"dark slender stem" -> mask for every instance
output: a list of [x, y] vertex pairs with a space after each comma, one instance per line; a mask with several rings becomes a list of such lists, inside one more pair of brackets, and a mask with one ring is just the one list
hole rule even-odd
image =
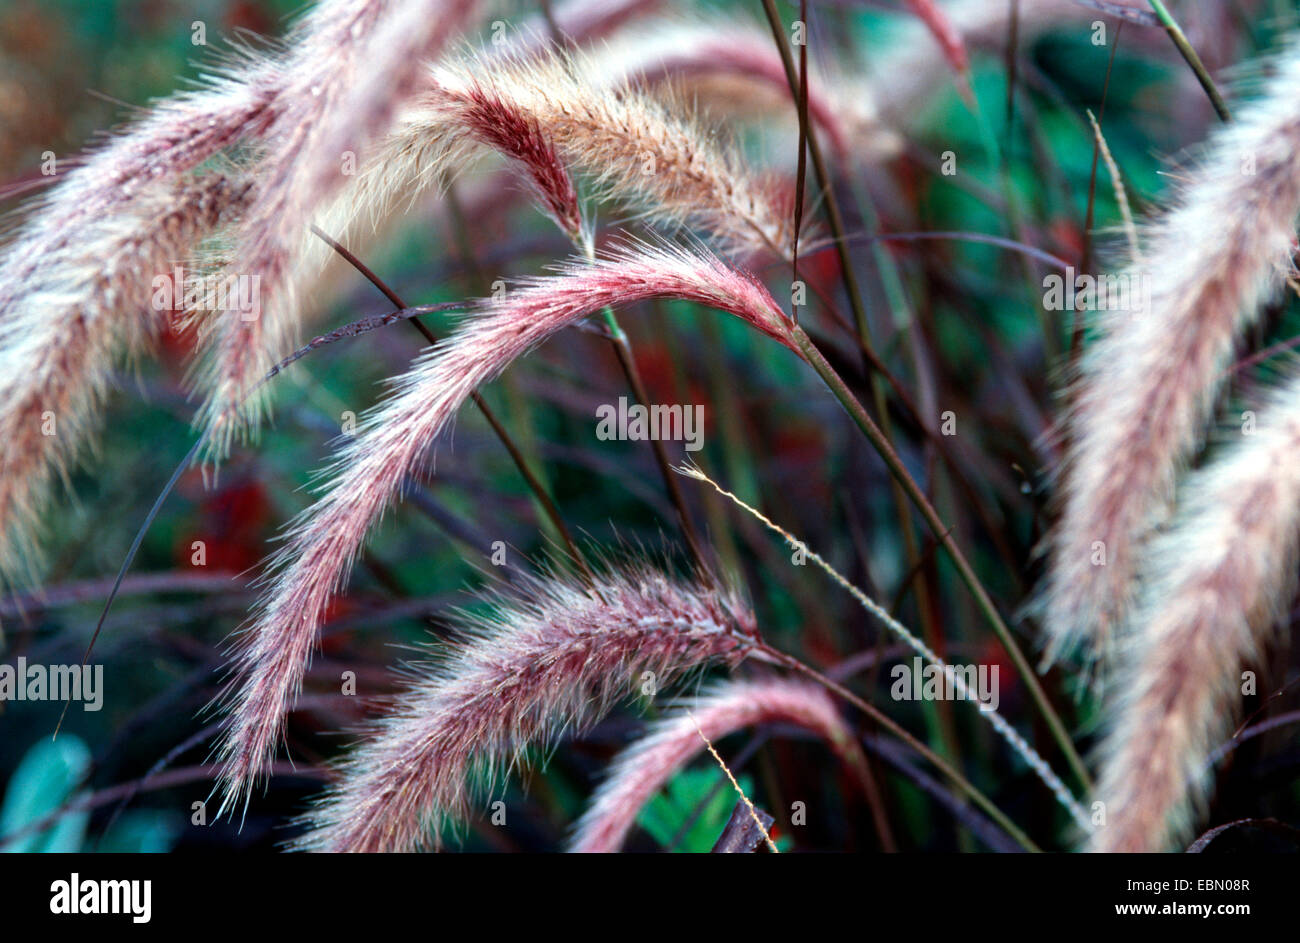
[[[801, 221], [805, 142], [825, 204], [827, 220], [838, 257], [845, 289], [853, 313], [859, 347], [868, 366], [873, 403], [885, 441], [892, 440], [884, 375], [888, 375], [873, 348], [861, 293], [849, 253], [844, 224], [816, 134], [808, 119], [808, 86], [806, 70], [807, 33], [806, 4], [801, 0], [800, 10], [805, 30], [798, 71], [780, 23], [774, 0], [763, 0], [763, 5], [799, 115], [799, 200], [796, 204], [795, 262], [797, 278], [798, 227]], [[891, 482], [891, 493], [909, 566], [914, 565], [918, 558], [918, 545], [906, 498], [896, 482]], [[924, 572], [919, 570], [915, 574], [916, 595], [927, 637], [934, 639], [936, 635]]]
[[[594, 577], [550, 495], [529, 466], [514, 441], [488, 405], [476, 391], [470, 397], [502, 443], [546, 515], [561, 536], [568, 554], [590, 585], [595, 586]], [[341, 244], [313, 225], [311, 230], [377, 288], [393, 304], [400, 310], [407, 308], [401, 298], [365, 264]], [[417, 317], [408, 319], [431, 346], [439, 340]]]
[[[869, 329], [855, 270], [849, 257], [843, 221], [814, 127], [808, 122], [804, 122], [803, 132], [806, 138], [816, 180], [821, 191], [828, 223], [839, 260], [843, 282], [854, 317], [855, 327], [864, 346], [871, 348]], [[801, 86], [793, 57], [787, 41], [773, 0], [761, 0], [781, 58], [791, 92], [798, 104], [802, 96]]]
[[[1089, 181], [1088, 194], [1079, 271], [1086, 273], [1091, 270], [1093, 245], [1092, 233], [1095, 217], [1095, 201], [1100, 157], [1101, 141], [1094, 134], [1093, 151]], [[1081, 302], [1074, 312], [1069, 354], [1072, 375], [1076, 375], [1081, 355], [1084, 330], [1084, 310]], [[1123, 26], [1122, 21], [1117, 27], [1112, 41], [1097, 118], [1098, 127], [1104, 121], [1110, 83], [1119, 42]], [[1069, 436], [1069, 428], [1063, 432]]]
[[[659, 471], [678, 516], [682, 533], [702, 578], [711, 581], [712, 571], [703, 550], [703, 546], [688, 511], [684, 496], [662, 441], [652, 437], [650, 441]], [[610, 331], [612, 343], [625, 376], [638, 402], [649, 410], [651, 404], [625, 332], [621, 328], [612, 310], [607, 308], [605, 312], [605, 318]]]
[[[803, 219], [807, 163], [808, 115], [807, 40], [805, 35], [805, 42], [800, 46], [797, 102], [798, 122], [798, 154], [797, 158], [792, 265], [792, 277], [798, 281], [799, 242]], [[806, 0], [800, 0], [800, 18], [807, 27], [807, 7]]]
[[1034, 672], [985, 589], [936, 511], [864, 408], [801, 328], [792, 325], [791, 336], [807, 361], [825, 382], [842, 406], [881, 455], [893, 476], [919, 511], [936, 537], [945, 548], [980, 609], [1011, 658], [1053, 736], [1080, 783], [1091, 791], [1091, 782], [1084, 765], [1073, 745], [1060, 718], [1048, 700]]
[[543, 20], [546, 25], [547, 31], [552, 43], [557, 49], [567, 50], [573, 47], [572, 39], [561, 29], [555, 16], [553, 6], [550, 0], [540, 0], [540, 7]]
[[891, 718], [846, 688], [795, 657], [773, 648], [762, 641], [756, 645], [765, 655], [782, 665], [803, 674], [842, 698], [908, 745], [952, 781], [955, 786], [966, 795], [1020, 845], [1028, 851], [1037, 852], [1042, 850], [983, 793], [945, 760], [921, 742]]

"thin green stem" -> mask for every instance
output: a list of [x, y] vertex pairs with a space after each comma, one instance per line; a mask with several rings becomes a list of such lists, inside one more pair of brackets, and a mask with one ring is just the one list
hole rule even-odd
[[1147, 0], [1178, 50], [1194, 73], [1198, 81], [1206, 93], [1220, 119], [1226, 123], [1231, 122], [1231, 115], [1225, 102], [1199, 56], [1161, 0]]
[[[709, 567], [697, 532], [688, 512], [683, 495], [661, 439], [651, 437], [650, 443], [663, 481], [678, 515], [681, 531], [701, 575], [704, 579], [711, 579]], [[631, 346], [612, 309], [607, 306], [603, 312], [604, 319], [611, 336], [611, 340], [623, 371], [637, 401], [648, 409], [650, 405], [648, 394], [633, 355]]]
[[[689, 514], [684, 497], [661, 440], [652, 436], [650, 442], [661, 477], [678, 516], [681, 531], [702, 579], [712, 582], [712, 572], [697, 532]], [[649, 397], [635, 360], [630, 343], [612, 308], [607, 305], [603, 310], [603, 317], [621, 367], [637, 401], [646, 408], [650, 407]], [[595, 259], [595, 244], [589, 239], [580, 247], [589, 262]]]
[[[929, 568], [920, 549], [904, 495], [897, 481], [890, 479], [900, 520], [907, 522], [901, 530], [923, 638], [927, 644], [943, 654], [944, 648], [937, 616], [930, 595], [930, 570], [938, 580], [937, 568]], [[882, 241], [873, 240], [871, 249], [894, 323], [899, 331], [903, 343], [911, 353], [918, 376], [922, 368], [913, 337], [913, 322], [903, 283], [896, 264]], [[933, 742], [942, 746], [944, 754], [954, 762], [960, 764], [961, 754], [956, 735], [950, 702], [929, 702], [923, 713]], [[876, 214], [870, 200], [858, 199], [867, 228], [876, 228]], [[926, 427], [906, 397], [896, 390], [901, 400], [917, 419], [922, 428]], [[892, 440], [888, 426], [882, 426], [882, 432]]]

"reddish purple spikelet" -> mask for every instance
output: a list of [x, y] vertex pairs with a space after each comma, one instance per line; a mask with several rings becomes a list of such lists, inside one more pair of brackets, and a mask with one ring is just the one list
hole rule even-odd
[[552, 141], [542, 128], [536, 117], [508, 102], [490, 88], [475, 82], [464, 93], [440, 89], [431, 94], [452, 114], [453, 120], [473, 138], [519, 164], [524, 169], [543, 207], [556, 223], [577, 246], [585, 241], [582, 217], [574, 184]]

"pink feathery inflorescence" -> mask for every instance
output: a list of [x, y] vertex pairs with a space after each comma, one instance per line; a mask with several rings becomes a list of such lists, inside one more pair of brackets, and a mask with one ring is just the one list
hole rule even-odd
[[104, 247], [88, 243], [81, 228], [89, 222], [132, 213], [137, 198], [154, 199], [156, 185], [174, 180], [227, 148], [264, 131], [278, 104], [278, 78], [274, 67], [252, 59], [231, 64], [221, 76], [209, 78], [207, 87], [156, 103], [147, 116], [62, 173], [51, 194], [35, 201], [28, 211], [29, 224], [6, 249], [0, 272], [0, 320], [7, 320], [31, 291], [31, 280], [47, 277], [43, 271], [76, 258], [100, 259], [95, 253]]
[[610, 853], [619, 851], [643, 807], [670, 779], [706, 747], [701, 733], [712, 743], [745, 728], [763, 724], [780, 723], [796, 726], [824, 740], [860, 782], [866, 775], [866, 757], [825, 689], [803, 682], [768, 678], [754, 681], [727, 681], [716, 685], [696, 701], [682, 706], [689, 709], [657, 722], [648, 733], [626, 748], [613, 762], [611, 770], [576, 827], [568, 850], [583, 853]]
[[[440, 184], [490, 151], [509, 160], [528, 181], [539, 206], [575, 244], [584, 244], [586, 237], [576, 188], [557, 148], [535, 115], [500, 95], [489, 78], [468, 77], [454, 88], [439, 84], [422, 91], [398, 119], [396, 128], [377, 146], [373, 159], [356, 181], [339, 193], [322, 215], [331, 232], [350, 234], [358, 220], [367, 218], [373, 228], [399, 201], [409, 203], [426, 188]], [[330, 255], [328, 247], [318, 242], [313, 253], [321, 262]], [[315, 275], [312, 266], [304, 266], [299, 272], [305, 279]]]
[[187, 264], [202, 239], [241, 210], [251, 187], [216, 172], [193, 178], [167, 179], [132, 187], [132, 198], [104, 215], [78, 221], [75, 241], [55, 241], [0, 317], [0, 493], [0, 582], [34, 581], [38, 525], [52, 479], [65, 473], [94, 424], [115, 367], [166, 329], [173, 310], [154, 304], [154, 278], [173, 275], [173, 266]]
[[591, 588], [550, 575], [527, 583], [524, 596], [499, 600], [492, 614], [463, 625], [469, 641], [457, 647], [432, 671], [394, 698], [391, 710], [346, 762], [340, 779], [305, 819], [311, 829], [296, 845], [303, 850], [346, 852], [412, 851], [434, 843], [443, 824], [469, 816], [476, 783], [492, 785], [502, 764], [520, 762], [529, 746], [546, 747], [567, 731], [583, 731], [617, 702], [655, 691], [685, 672], [713, 663], [736, 664], [747, 654], [756, 635], [754, 619], [745, 603], [732, 592], [675, 581], [642, 566], [599, 574]]
[[[793, 183], [787, 178], [744, 171], [732, 151], [689, 117], [689, 112], [628, 87], [588, 55], [533, 48], [518, 36], [499, 46], [445, 59], [426, 78], [424, 87], [400, 112], [392, 130], [376, 147], [365, 168], [320, 211], [323, 227], [341, 237], [366, 235], [357, 224], [367, 220], [373, 230], [401, 204], [410, 205], [427, 187], [440, 185], [491, 151], [507, 159], [526, 176], [539, 203], [575, 245], [586, 248], [590, 240], [571, 174], [583, 171], [595, 185], [594, 196], [640, 212], [671, 227], [689, 223], [724, 249], [764, 258], [790, 252], [788, 223], [793, 211]], [[313, 281], [330, 255], [323, 243], [311, 243], [293, 274], [287, 294], [296, 295]]]
[[426, 57], [436, 55], [468, 20], [478, 0], [322, 0], [296, 32], [284, 69], [288, 78], [274, 122], [266, 132], [263, 153], [256, 166], [258, 193], [240, 225], [228, 271], [256, 288], [259, 308], [253, 317], [230, 313], [218, 319], [213, 356], [202, 377], [208, 391], [204, 421], [213, 431], [213, 452], [222, 455], [236, 435], [257, 425], [261, 410], [260, 398], [248, 396], [267, 369], [290, 348], [297, 321], [293, 274], [309, 241], [311, 215], [367, 158], [370, 145], [387, 132], [397, 106], [414, 91]]
[[269, 764], [308, 665], [329, 602], [344, 583], [367, 535], [408, 479], [430, 460], [430, 451], [471, 393], [558, 331], [601, 309], [656, 297], [687, 300], [730, 313], [794, 349], [788, 338], [789, 321], [762, 285], [751, 276], [734, 271], [712, 256], [665, 245], [629, 247], [594, 264], [572, 264], [557, 276], [532, 280], [479, 304], [457, 332], [431, 350], [396, 385], [395, 395], [370, 415], [336, 462], [328, 492], [299, 516], [274, 562], [267, 592], [239, 648], [236, 672], [230, 688], [231, 715], [220, 749], [227, 806], [245, 798]]
[[1103, 772], [1094, 797], [1106, 808], [1106, 824], [1094, 832], [1091, 848], [1102, 851], [1150, 852], [1168, 850], [1189, 839], [1212, 785], [1214, 750], [1231, 737], [1235, 717], [1241, 716], [1243, 670], [1259, 658], [1278, 625], [1286, 618], [1295, 589], [1300, 540], [1300, 379], [1293, 381], [1258, 412], [1256, 427], [1208, 465], [1192, 473], [1180, 492], [1180, 508], [1169, 530], [1152, 541], [1143, 574], [1143, 590], [1122, 644], [1113, 703], [1107, 704], [1108, 732], [1102, 746]]
[[[868, 165], [897, 156], [904, 150], [905, 133], [955, 72], [964, 91], [969, 70], [968, 46], [995, 47], [1005, 41], [1013, 4], [963, 0], [933, 8], [938, 18], [903, 19], [897, 39], [876, 49], [867, 63], [842, 63], [824, 54], [812, 58], [817, 44], [810, 48], [809, 117], [839, 160]], [[590, 66], [584, 70], [591, 84], [613, 88], [629, 82], [648, 89], [666, 88], [706, 113], [767, 119], [795, 119], [787, 75], [768, 28], [729, 11], [724, 16], [664, 18], [653, 31], [626, 31], [589, 52]], [[1071, 0], [1021, 0], [1016, 11], [1020, 42], [1026, 42], [1067, 22], [1096, 20], [1098, 12]]]
[[[142, 337], [153, 329], [148, 315], [144, 326], [123, 323], [141, 312], [131, 304], [105, 309], [103, 302], [124, 290], [122, 279], [139, 262], [145, 291], [155, 271], [144, 271], [153, 254], [134, 260], [110, 255], [147, 246], [155, 234], [127, 229], [165, 218], [171, 231], [157, 236], [163, 243], [172, 238], [180, 225], [177, 213], [158, 211], [159, 190], [174, 184], [186, 189], [182, 176], [212, 158], [239, 145], [275, 138], [274, 129], [294, 128], [323, 87], [316, 79], [333, 68], [335, 46], [364, 37], [355, 27], [372, 21], [391, 5], [389, 0], [322, 0], [291, 32], [287, 43], [298, 52], [284, 55], [243, 51], [206, 80], [203, 88], [157, 103], [145, 117], [76, 164], [48, 195], [33, 202], [26, 226], [7, 247], [0, 269], [0, 324], [5, 332], [6, 383], [9, 398], [24, 403], [21, 376], [55, 384], [45, 402], [69, 410], [54, 417], [62, 427], [58, 441], [18, 454], [22, 435], [0, 443], [0, 464], [11, 481], [20, 467], [33, 469], [31, 483], [13, 485], [0, 503], [0, 579], [11, 579], [19, 569], [32, 570], [31, 524], [45, 487], [57, 467], [36, 468], [40, 461], [66, 462], [78, 449], [77, 434], [93, 420], [108, 369], [122, 349], [111, 342]], [[239, 207], [227, 206], [212, 217], [213, 199], [182, 200], [176, 211], [194, 210], [196, 223], [207, 217], [226, 225], [257, 205], [256, 195], [240, 185]], [[171, 243], [176, 254], [166, 262], [187, 263], [209, 231], [190, 230], [185, 246]], [[94, 321], [96, 357], [83, 359], [89, 321]], [[404, 81], [409, 85], [423, 65], [417, 61]], [[101, 280], [95, 272], [106, 266], [112, 282]], [[20, 334], [35, 324], [40, 333]], [[25, 561], [16, 560], [21, 545]]]
[[1103, 313], [1101, 337], [1086, 352], [1070, 415], [1070, 444], [1061, 473], [1061, 516], [1050, 541], [1051, 560], [1043, 601], [1049, 660], [1086, 643], [1092, 654], [1104, 655], [1131, 604], [1144, 540], [1167, 515], [1177, 473], [1200, 441], [1239, 336], [1256, 320], [1262, 302], [1277, 289], [1290, 263], [1300, 200], [1300, 54], [1293, 49], [1280, 58], [1261, 99], [1242, 109], [1235, 122], [1216, 134], [1206, 162], [1191, 173], [1174, 208], [1148, 227], [1143, 260], [1135, 260], [1115, 283], [1129, 288], [1130, 304]]

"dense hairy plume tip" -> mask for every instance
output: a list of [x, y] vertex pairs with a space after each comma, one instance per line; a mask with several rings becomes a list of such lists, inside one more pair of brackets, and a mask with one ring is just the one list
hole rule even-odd
[[[338, 236], [366, 236], [364, 225], [374, 231], [403, 203], [408, 208], [423, 191], [440, 185], [491, 152], [506, 159], [522, 174], [539, 205], [575, 245], [585, 249], [592, 240], [571, 174], [583, 172], [596, 183], [596, 195], [670, 225], [692, 224], [722, 248], [749, 254], [789, 253], [787, 222], [793, 209], [793, 190], [777, 177], [757, 177], [743, 170], [732, 152], [702, 128], [678, 102], [656, 100], [642, 90], [627, 88], [627, 75], [604, 65], [609, 56], [579, 53], [566, 54], [532, 45], [522, 33], [488, 49], [452, 56], [431, 71], [423, 89], [399, 112], [392, 130], [377, 146], [364, 167], [319, 214], [325, 230]], [[317, 278], [330, 253], [319, 241], [305, 247], [302, 263], [289, 276], [289, 294], [298, 295]], [[780, 68], [770, 52], [766, 66]]]
[[499, 601], [489, 617], [467, 620], [463, 627], [470, 641], [457, 646], [440, 664], [394, 698], [390, 713], [347, 760], [340, 779], [305, 818], [311, 829], [296, 845], [307, 850], [347, 852], [409, 851], [435, 844], [442, 825], [469, 817], [477, 785], [492, 786], [502, 765], [523, 760], [527, 749], [553, 744], [563, 732], [584, 730], [617, 702], [644, 695], [644, 672], [653, 673], [656, 689], [687, 671], [712, 663], [736, 664], [744, 657], [757, 633], [750, 609], [734, 593], [676, 581], [642, 566], [600, 574], [591, 588], [549, 575], [518, 587], [519, 596]]
[[1192, 473], [1180, 493], [1180, 508], [1170, 529], [1153, 541], [1142, 572], [1144, 588], [1121, 645], [1113, 700], [1107, 708], [1109, 730], [1102, 746], [1103, 772], [1095, 795], [1107, 808], [1107, 823], [1093, 834], [1092, 848], [1102, 851], [1164, 851], [1186, 840], [1204, 809], [1213, 777], [1213, 751], [1230, 736], [1242, 703], [1242, 670], [1257, 659], [1288, 610], [1295, 589], [1300, 533], [1300, 380], [1294, 380], [1259, 412], [1254, 434], [1244, 435], [1208, 466]]
[[1207, 160], [1190, 174], [1173, 208], [1147, 227], [1143, 259], [1134, 263], [1115, 284], [1129, 287], [1129, 303], [1121, 309], [1111, 297], [1100, 337], [1085, 355], [1070, 414], [1070, 445], [1061, 473], [1061, 517], [1050, 540], [1050, 567], [1043, 601], [1049, 660], [1085, 642], [1093, 654], [1104, 654], [1131, 603], [1144, 539], [1167, 515], [1176, 475], [1201, 438], [1237, 341], [1289, 269], [1300, 202], [1300, 52], [1292, 48], [1278, 62], [1261, 99], [1240, 111], [1238, 120], [1215, 135]]
[[720, 682], [697, 700], [680, 705], [686, 710], [657, 722], [644, 736], [629, 746], [614, 760], [610, 772], [577, 825], [568, 849], [575, 852], [604, 853], [619, 851], [644, 805], [680, 770], [706, 746], [701, 734], [713, 743], [739, 730], [761, 724], [778, 723], [796, 726], [827, 742], [859, 782], [866, 776], [866, 760], [852, 732], [824, 688], [805, 683], [766, 677], [761, 680]]
[[730, 269], [714, 256], [664, 245], [630, 247], [594, 263], [573, 263], [556, 276], [534, 279], [478, 305], [456, 333], [427, 353], [397, 384], [396, 393], [365, 420], [334, 466], [328, 492], [298, 518], [274, 564], [268, 590], [240, 646], [237, 671], [229, 693], [233, 703], [230, 726], [222, 742], [223, 780], [228, 802], [238, 800], [266, 770], [314, 649], [318, 629], [334, 593], [346, 582], [352, 564], [369, 531], [409, 479], [429, 461], [432, 448], [472, 392], [558, 331], [601, 309], [655, 297], [685, 299], [730, 313], [789, 346], [786, 317], [758, 280]]

